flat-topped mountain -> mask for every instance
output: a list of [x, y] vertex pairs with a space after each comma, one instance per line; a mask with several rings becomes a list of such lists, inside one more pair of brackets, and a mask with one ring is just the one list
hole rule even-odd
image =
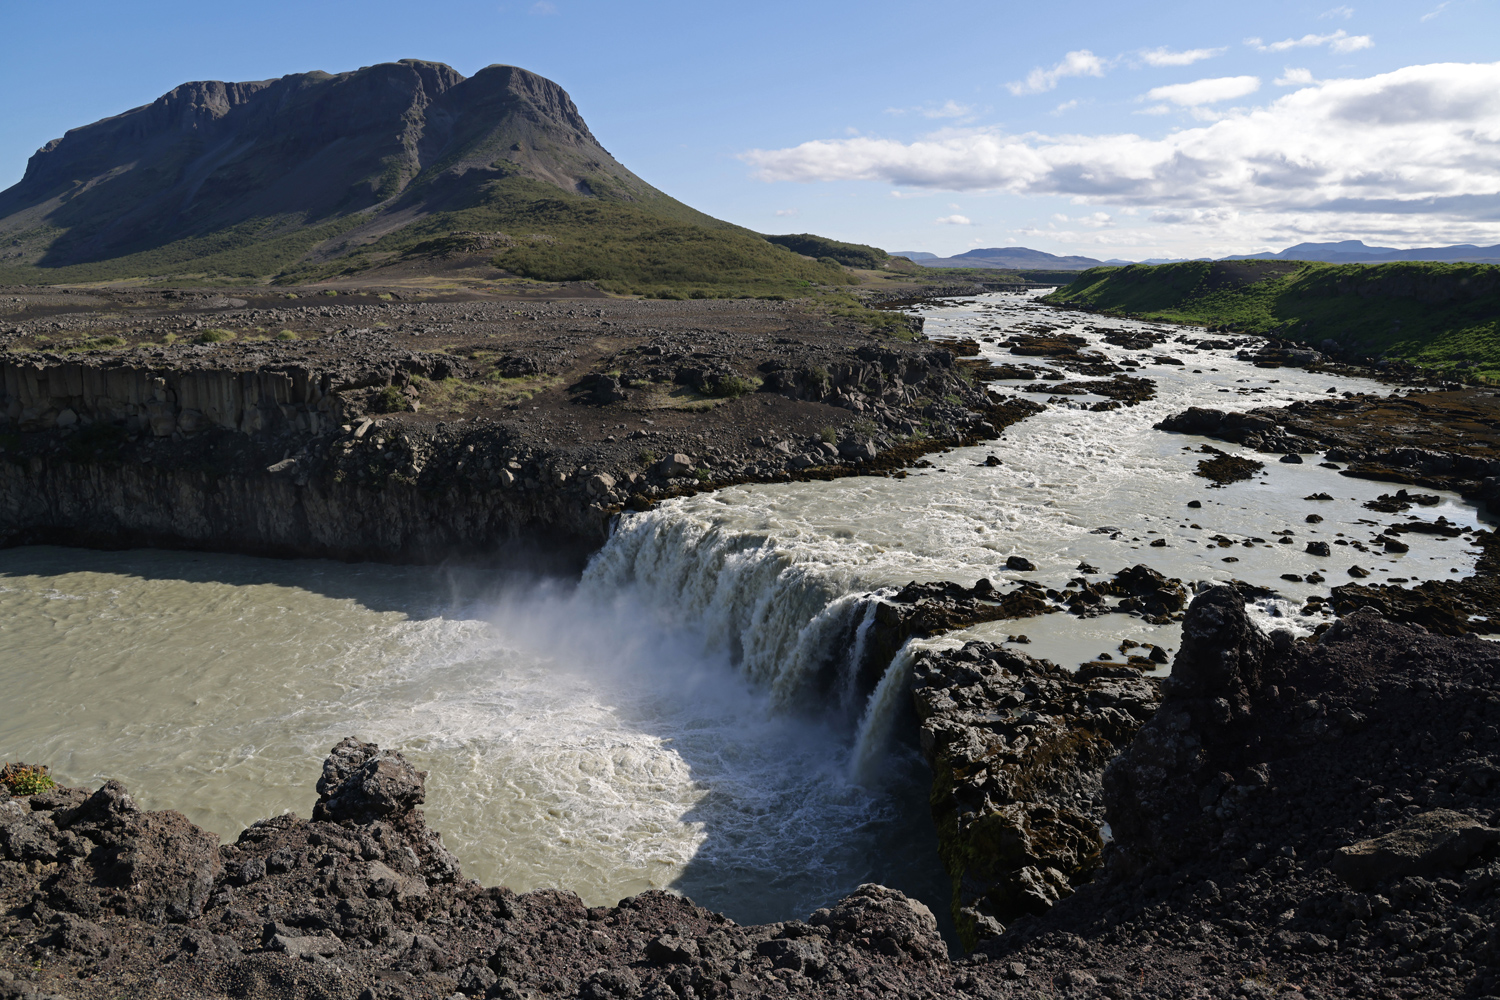
[[[185, 83], [151, 103], [66, 133], [32, 155], [23, 180], [0, 194], [0, 280], [44, 282], [138, 276], [267, 277], [357, 255], [344, 266], [359, 271], [405, 253], [415, 244], [463, 232], [466, 247], [511, 254], [510, 271], [558, 280], [617, 277], [597, 259], [581, 262], [562, 252], [580, 229], [589, 229], [592, 248], [663, 225], [691, 227], [697, 240], [715, 232], [728, 271], [763, 272], [772, 264], [818, 267], [672, 199], [631, 172], [600, 145], [567, 93], [555, 83], [518, 67], [492, 65], [467, 78], [443, 63], [404, 60], [337, 74], [313, 72], [248, 83]], [[642, 256], [637, 252], [602, 254], [616, 260]]]

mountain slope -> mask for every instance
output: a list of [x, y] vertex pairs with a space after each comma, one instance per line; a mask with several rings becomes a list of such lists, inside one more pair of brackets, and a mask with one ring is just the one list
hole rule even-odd
[[[832, 280], [834, 271], [771, 247], [749, 232], [712, 218], [667, 196], [629, 171], [598, 143], [567, 93], [557, 84], [515, 66], [490, 66], [468, 78], [440, 63], [405, 60], [338, 74], [315, 72], [250, 83], [197, 82], [182, 85], [152, 103], [69, 132], [35, 153], [21, 182], [0, 194], [0, 281], [62, 282], [141, 276], [194, 275], [257, 278], [316, 269], [377, 246], [387, 257], [450, 230], [501, 224], [527, 226], [550, 246], [554, 273], [560, 251], [586, 243], [591, 228], [625, 239], [668, 226], [721, 243], [738, 273], [766, 273], [776, 280]], [[381, 252], [344, 264], [342, 270], [379, 264]], [[515, 242], [503, 233], [493, 234], [501, 249]], [[591, 258], [590, 277], [607, 277]]]

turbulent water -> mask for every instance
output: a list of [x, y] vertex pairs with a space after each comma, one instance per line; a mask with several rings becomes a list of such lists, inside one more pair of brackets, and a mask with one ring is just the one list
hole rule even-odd
[[[0, 719], [0, 756], [47, 762], [68, 782], [123, 778], [146, 806], [176, 808], [229, 838], [258, 816], [310, 809], [318, 763], [333, 741], [350, 734], [403, 749], [431, 773], [428, 815], [475, 878], [520, 889], [558, 884], [602, 904], [650, 887], [674, 887], [743, 921], [799, 917], [864, 881], [882, 881], [946, 907], [920, 760], [888, 738], [905, 705], [905, 652], [873, 693], [855, 690], [852, 673], [869, 620], [868, 594], [915, 579], [1012, 581], [1004, 559], [1020, 553], [1039, 566], [1029, 577], [1059, 587], [1083, 560], [1109, 573], [1141, 561], [1187, 582], [1238, 579], [1276, 588], [1285, 597], [1258, 601], [1257, 614], [1295, 628], [1312, 627], [1294, 609], [1362, 564], [1377, 580], [1446, 578], [1471, 571], [1474, 555], [1463, 540], [1408, 533], [1411, 552], [1397, 557], [1336, 546], [1330, 559], [1304, 555], [1305, 540], [1365, 539], [1390, 517], [1359, 506], [1390, 487], [1343, 477], [1317, 466], [1268, 463], [1266, 476], [1218, 490], [1191, 476], [1200, 440], [1151, 430], [1151, 424], [1190, 405], [1247, 408], [1371, 386], [1290, 369], [1271, 370], [1166, 343], [1185, 367], [1147, 366], [1159, 398], [1137, 407], [1098, 413], [1064, 402], [1008, 430], [1000, 441], [947, 453], [904, 480], [873, 478], [727, 489], [626, 517], [580, 581], [159, 552], [100, 553], [38, 547], [0, 552], [0, 673], [8, 703]], [[1116, 614], [1086, 621], [1055, 615], [992, 625], [939, 642], [1027, 633], [1027, 651], [1073, 665], [1130, 638], [1175, 647], [1175, 631]], [[995, 295], [926, 311], [929, 335], [999, 337], [1037, 322], [1082, 326], [1019, 295]], [[1475, 525], [1476, 511], [1450, 495], [1420, 514]], [[1316, 568], [1330, 579], [1319, 587], [1279, 579]], [[1216, 532], [1249, 546], [1204, 544]], [[1096, 343], [1113, 358], [1140, 354]], [[1290, 528], [1298, 544], [1269, 544]]]

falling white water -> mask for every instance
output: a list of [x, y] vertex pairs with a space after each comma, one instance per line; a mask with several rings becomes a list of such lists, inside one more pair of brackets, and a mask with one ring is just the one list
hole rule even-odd
[[868, 700], [856, 734], [851, 762], [852, 773], [856, 780], [866, 783], [876, 783], [881, 779], [876, 766], [886, 758], [896, 720], [910, 708], [908, 698], [912, 663], [923, 646], [916, 640], [909, 640], [895, 655]]
[[837, 582], [816, 565], [799, 562], [785, 541], [749, 531], [727, 531], [715, 524], [681, 516], [667, 508], [622, 519], [609, 543], [593, 558], [584, 575], [580, 592], [598, 599], [630, 587], [651, 595], [651, 606], [664, 624], [689, 624], [701, 631], [710, 651], [728, 656], [746, 677], [770, 693], [776, 703], [787, 707], [806, 694], [827, 670], [837, 668], [839, 644], [850, 634], [867, 594], [841, 591]]
[[851, 713], [858, 696], [858, 686], [860, 671], [864, 664], [869, 634], [875, 623], [880, 604], [879, 599], [881, 595], [876, 594], [866, 601], [866, 611], [856, 630], [854, 640], [845, 659], [839, 682], [839, 709], [846, 714]]

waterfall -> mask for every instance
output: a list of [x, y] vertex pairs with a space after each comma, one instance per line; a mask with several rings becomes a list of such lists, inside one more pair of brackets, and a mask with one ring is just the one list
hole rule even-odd
[[908, 640], [893, 658], [868, 700], [856, 734], [850, 765], [853, 779], [867, 784], [877, 781], [879, 773], [878, 766], [886, 754], [895, 721], [901, 712], [909, 683], [912, 665], [919, 648], [914, 640]]
[[584, 574], [581, 591], [600, 600], [635, 587], [655, 613], [698, 628], [709, 651], [726, 653], [747, 678], [771, 694], [776, 704], [786, 706], [816, 690], [822, 682], [844, 682], [828, 675], [833, 671], [848, 672], [839, 654], [854, 633], [856, 648], [873, 617], [873, 605], [868, 594], [844, 592], [816, 563], [800, 562], [791, 547], [764, 534], [726, 528], [667, 507], [621, 519], [608, 543], [594, 556]]
[[858, 694], [857, 686], [860, 669], [864, 659], [869, 633], [875, 623], [880, 601], [876, 599], [868, 599], [865, 603], [865, 612], [859, 625], [856, 630], [854, 640], [844, 664], [839, 683], [839, 698], [841, 710], [847, 714], [852, 714]]

